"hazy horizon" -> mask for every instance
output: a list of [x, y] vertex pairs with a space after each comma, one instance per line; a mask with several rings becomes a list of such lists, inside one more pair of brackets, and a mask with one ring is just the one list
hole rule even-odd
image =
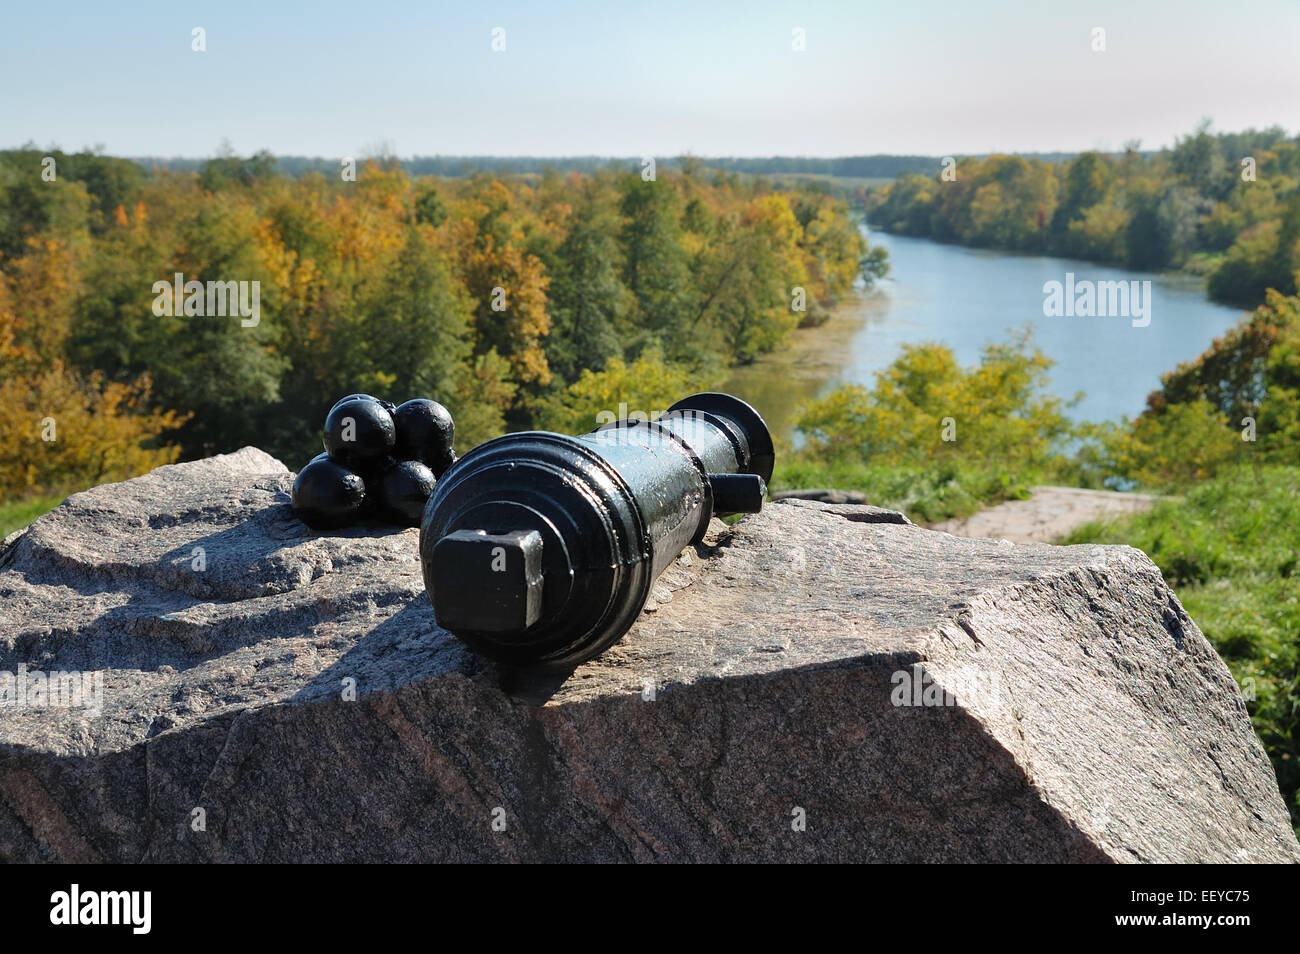
[[[156, 0], [125, 12], [76, 0], [63, 8], [22, 5], [7, 12], [7, 34], [0, 42], [0, 112], [5, 140], [147, 158], [203, 158], [228, 141], [235, 152], [330, 158], [361, 155], [383, 143], [397, 156], [579, 157], [676, 156], [759, 158], [1116, 151], [1133, 138], [1146, 150], [1168, 146], [1208, 115], [1220, 131], [1295, 125], [1300, 101], [1300, 4], [1264, 0], [1248, 14], [1209, 2], [1064, 2], [1043, 7], [1003, 0], [976, 9], [948, 0], [916, 8], [841, 2], [694, 7], [678, 0], [620, 10], [571, 1], [546, 9], [514, 3], [487, 4], [468, 10], [389, 0], [362, 7], [328, 0], [307, 11], [284, 11], [241, 0], [180, 10]], [[195, 28], [203, 29], [204, 52], [192, 50]], [[1094, 51], [1096, 28], [1105, 29], [1105, 51]]]
[[[359, 150], [354, 158], [391, 158], [401, 162], [429, 159], [450, 160], [484, 159], [502, 161], [568, 161], [635, 162], [646, 157], [639, 155], [589, 154], [439, 153], [383, 154], [379, 155]], [[939, 158], [938, 153], [930, 154], [910, 152], [818, 156], [802, 154], [764, 154], [746, 155], [728, 154], [668, 153], [661, 152], [648, 154], [658, 160], [673, 161], [689, 157], [701, 160], [805, 160], [818, 162], [862, 158]], [[114, 153], [105, 150], [104, 154], [132, 161], [156, 160], [167, 162], [203, 162], [223, 154], [220, 146], [205, 155], [159, 155]], [[1032, 156], [1074, 156], [1089, 150], [997, 150], [986, 153], [965, 153], [958, 151], [953, 155], [971, 158], [982, 158], [997, 154]], [[23, 143], [0, 144], [0, 151], [30, 148], [56, 148], [68, 153], [91, 151], [95, 144], [72, 149], [56, 143], [41, 144], [30, 141]], [[297, 159], [333, 162], [337, 157], [313, 154], [270, 152], [275, 159]], [[1142, 146], [1141, 153], [1153, 153], [1172, 146], [1173, 142], [1157, 147]], [[1213, 132], [1238, 133], [1246, 130], [1220, 128], [1216, 123]], [[1119, 155], [1123, 150], [1098, 150], [1109, 155]], [[258, 150], [238, 151], [234, 155], [251, 155]], [[1189, 128], [1181, 137], [1194, 131]], [[1291, 129], [1284, 127], [1289, 137]]]

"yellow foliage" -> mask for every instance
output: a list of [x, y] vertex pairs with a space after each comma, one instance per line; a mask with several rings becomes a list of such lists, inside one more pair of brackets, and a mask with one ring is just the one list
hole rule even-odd
[[877, 375], [875, 387], [845, 386], [802, 409], [796, 423], [807, 436], [809, 453], [827, 460], [842, 459], [883, 465], [924, 464], [948, 458], [972, 464], [987, 460], [1012, 469], [1017, 463], [1032, 465], [1046, 463], [1060, 453], [1060, 441], [1071, 433], [1061, 400], [1045, 394], [1046, 374], [1051, 362], [1023, 337], [986, 348], [979, 365], [963, 370], [948, 347], [937, 344], [907, 345], [899, 359]]
[[666, 362], [659, 350], [649, 349], [630, 364], [617, 357], [610, 359], [603, 371], [597, 372], [587, 370], [555, 399], [546, 404], [539, 415], [539, 427], [565, 433], [584, 433], [607, 421], [627, 419], [638, 413], [648, 419], [656, 418], [682, 397], [701, 388], [701, 383], [682, 367]]
[[[146, 376], [128, 384], [104, 381], [99, 373], [85, 379], [65, 367], [61, 359], [49, 357], [53, 341], [61, 345], [67, 324], [60, 324], [56, 297], [66, 281], [56, 266], [63, 251], [53, 242], [17, 263], [15, 279], [0, 275], [0, 498], [11, 499], [57, 488], [80, 488], [104, 481], [124, 479], [177, 459], [180, 447], [156, 446], [159, 433], [182, 424], [184, 417], [173, 412], [157, 413], [146, 409], [151, 384]], [[26, 308], [36, 322], [20, 317]]]
[[[544, 422], [567, 431], [592, 427], [596, 410], [662, 410], [692, 387], [692, 378], [777, 348], [803, 317], [850, 290], [865, 248], [845, 204], [812, 191], [771, 189], [760, 182], [663, 170], [645, 208], [626, 205], [639, 176], [616, 170], [523, 178], [486, 175], [411, 178], [393, 161], [365, 162], [353, 182], [320, 171], [280, 176], [267, 156], [219, 158], [199, 173], [150, 172], [116, 160], [94, 159], [95, 176], [39, 193], [43, 205], [6, 222], [0, 266], [0, 370], [5, 404], [0, 423], [10, 456], [0, 460], [0, 493], [59, 490], [126, 475], [176, 457], [176, 449], [156, 446], [187, 415], [175, 438], [189, 457], [254, 443], [292, 459], [318, 445], [319, 416], [339, 394], [362, 389], [401, 399], [419, 392], [454, 405], [461, 448], [513, 426]], [[179, 272], [190, 281], [256, 281], [260, 292], [258, 324], [152, 313], [153, 286]], [[56, 440], [42, 440], [45, 419], [53, 419]], [[675, 368], [656, 348], [683, 362]]]
[[1169, 405], [1161, 415], [1144, 415], [1135, 420], [1131, 429], [1116, 433], [1111, 440], [1110, 450], [1116, 471], [1148, 488], [1160, 488], [1209, 477], [1229, 461], [1250, 449], [1242, 440], [1239, 432], [1230, 428], [1230, 420], [1205, 400], [1199, 399], [1188, 403]]
[[97, 374], [85, 380], [56, 362], [47, 369], [24, 377], [6, 376], [0, 379], [0, 497], [11, 499], [56, 488], [79, 489], [102, 482], [126, 479], [177, 459], [181, 448], [173, 445], [157, 446], [157, 435], [184, 422], [175, 412], [153, 413], [146, 410], [150, 384], [147, 376], [130, 385], [105, 381]]

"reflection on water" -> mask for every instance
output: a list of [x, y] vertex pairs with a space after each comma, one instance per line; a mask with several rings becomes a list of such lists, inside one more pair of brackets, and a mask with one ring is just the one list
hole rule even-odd
[[[978, 362], [983, 345], [1005, 339], [1016, 329], [1030, 326], [1037, 346], [1054, 361], [1048, 388], [1066, 399], [1081, 391], [1086, 395], [1072, 412], [1078, 420], [1104, 420], [1133, 417], [1143, 409], [1147, 394], [1159, 386], [1159, 375], [1196, 356], [1243, 315], [1240, 311], [1208, 301], [1199, 278], [1138, 272], [1074, 260], [979, 250], [874, 232], [870, 240], [890, 252], [891, 278], [819, 329], [800, 330], [789, 349], [733, 373], [726, 386], [759, 408], [779, 436], [791, 437], [796, 407], [843, 381], [870, 384], [908, 342], [937, 341], [950, 345], [963, 366]], [[1044, 283], [1064, 280], [1070, 271], [1077, 281], [1152, 281], [1151, 320], [1148, 327], [1135, 327], [1127, 317], [1050, 318], [1043, 316]]]

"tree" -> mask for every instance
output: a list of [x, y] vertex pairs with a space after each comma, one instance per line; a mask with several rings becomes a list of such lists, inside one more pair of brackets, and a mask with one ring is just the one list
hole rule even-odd
[[[173, 412], [156, 413], [149, 409], [150, 383], [146, 375], [127, 383], [106, 381], [100, 372], [83, 377], [68, 367], [52, 348], [67, 331], [46, 323], [51, 305], [65, 288], [66, 275], [43, 274], [34, 257], [24, 262], [16, 279], [0, 274], [0, 498], [18, 498], [34, 492], [61, 492], [108, 480], [122, 480], [177, 459], [180, 447], [162, 442], [161, 435], [181, 424], [181, 417]], [[61, 249], [47, 249], [57, 260]]]
[[524, 235], [511, 211], [513, 198], [505, 185], [494, 180], [480, 184], [472, 200], [459, 210], [461, 217], [448, 222], [452, 248], [460, 250], [458, 259], [459, 275], [474, 303], [474, 355], [482, 355], [494, 349], [510, 363], [514, 380], [525, 385], [545, 386], [552, 378], [543, 342], [551, 327], [546, 294], [549, 282], [539, 258], [523, 251]]
[[676, 192], [668, 180], [644, 181], [634, 174], [624, 178], [621, 208], [624, 224], [620, 234], [620, 243], [623, 253], [623, 281], [635, 297], [637, 313], [634, 320], [637, 325], [664, 341], [671, 342], [680, 333], [687, 314], [687, 303], [690, 291], [687, 257], [680, 241]]
[[373, 286], [369, 300], [363, 304], [364, 317], [357, 344], [365, 349], [376, 379], [382, 374], [393, 394], [431, 397], [441, 400], [454, 393], [458, 370], [470, 351], [467, 337], [473, 311], [469, 298], [453, 280], [449, 266], [419, 227], [411, 226], [405, 232], [402, 248], [387, 270], [383, 281]]
[[[87, 291], [76, 316], [72, 352], [81, 371], [104, 370], [113, 380], [128, 381], [148, 372], [153, 382], [153, 395], [162, 405], [188, 416], [176, 437], [191, 455], [207, 454], [256, 442], [272, 413], [286, 359], [276, 349], [277, 281], [271, 276], [257, 239], [264, 227], [247, 199], [223, 193], [199, 201], [174, 227], [148, 228], [145, 209], [105, 235], [105, 254], [95, 260], [87, 277]], [[154, 314], [154, 282], [171, 282], [178, 271], [186, 281], [244, 282], [250, 301], [254, 282], [258, 283], [260, 312], [249, 326], [230, 301], [225, 316], [185, 315], [182, 303], [172, 302], [172, 315]]]
[[[1090, 212], [1108, 201], [1115, 181], [1114, 173], [1106, 159], [1094, 151], [1083, 154], [1067, 164], [1062, 181], [1060, 202], [1053, 216], [1051, 228], [1054, 247], [1067, 254], [1086, 252], [1087, 248], [1075, 248], [1086, 233], [1080, 229], [1071, 229], [1076, 222], [1083, 222]], [[1098, 215], [1094, 212], [1093, 223], [1097, 223]]]
[[551, 276], [551, 311], [553, 326], [549, 343], [549, 361], [563, 382], [572, 382], [584, 370], [604, 367], [610, 358], [622, 352], [618, 333], [634, 301], [621, 278], [616, 220], [609, 210], [602, 208], [590, 193], [574, 213], [570, 229], [556, 256], [556, 266]]
[[965, 465], [991, 461], [1004, 473], [1044, 466], [1058, 457], [1074, 431], [1064, 414], [1066, 403], [1046, 393], [1047, 373], [1052, 363], [1024, 335], [986, 348], [977, 367], [963, 369], [949, 347], [935, 343], [909, 344], [892, 364], [877, 375], [873, 388], [847, 384], [802, 409], [796, 422], [807, 438], [808, 453], [821, 460], [842, 460], [898, 466], [929, 466], [959, 457]]
[[622, 413], [642, 412], [648, 420], [658, 416], [683, 396], [701, 388], [700, 380], [681, 366], [667, 361], [659, 351], [649, 348], [630, 364], [618, 357], [612, 358], [602, 371], [584, 370], [578, 379], [544, 405], [539, 420], [540, 427], [566, 434], [587, 432], [603, 422], [620, 419]]
[[1170, 155], [1170, 167], [1188, 186], [1201, 195], [1217, 200], [1223, 199], [1233, 184], [1232, 174], [1228, 171], [1218, 142], [1210, 132], [1211, 122], [1203, 118], [1191, 135], [1178, 139]]

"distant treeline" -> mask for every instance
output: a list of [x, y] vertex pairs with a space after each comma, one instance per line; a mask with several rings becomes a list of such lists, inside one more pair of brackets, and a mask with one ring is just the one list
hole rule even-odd
[[[938, 167], [937, 157], [874, 155], [842, 158], [776, 157], [761, 158], [727, 157], [709, 158], [685, 156], [655, 157], [657, 166], [678, 171], [692, 167], [759, 175], [784, 174], [805, 174], [844, 177], [893, 178], [905, 172], [924, 172]], [[463, 177], [483, 173], [499, 176], [516, 175], [537, 175], [549, 171], [592, 173], [603, 170], [640, 171], [644, 157], [575, 156], [571, 157], [425, 156], [402, 159], [374, 157], [383, 166], [396, 164], [411, 176]], [[308, 172], [337, 173], [341, 158], [264, 155], [273, 162], [276, 171], [289, 176], [298, 176]], [[134, 160], [147, 168], [199, 172], [209, 159], [141, 157]]]
[[1269, 287], [1287, 295], [1297, 292], [1296, 275], [1300, 267], [1300, 137], [1289, 137], [1281, 127], [1215, 135], [1204, 124], [1170, 148], [1146, 155], [1133, 150], [1117, 156], [1088, 152], [1061, 163], [1009, 155], [957, 159], [950, 172], [904, 173], [895, 182], [866, 196], [868, 217], [874, 227], [910, 235], [1011, 250], [1045, 252], [1149, 270], [1183, 268], [1207, 275], [1210, 294], [1218, 300], [1251, 307], [1261, 304]]
[[[934, 156], [878, 154], [831, 158], [785, 156], [761, 157], [701, 157], [689, 156], [655, 157], [658, 166], [676, 171], [699, 168], [755, 175], [810, 175], [846, 178], [870, 178], [891, 179], [908, 172], [927, 174], [939, 168], [943, 157]], [[640, 171], [644, 157], [575, 156], [571, 157], [417, 156], [408, 159], [359, 155], [358, 160], [372, 159], [384, 167], [396, 165], [412, 176], [466, 177], [485, 172], [494, 176], [539, 175], [551, 170], [589, 174], [603, 170]], [[268, 152], [258, 153], [276, 173], [294, 177], [313, 172], [337, 175], [342, 157], [276, 156]], [[201, 173], [211, 158], [135, 157], [130, 160], [147, 169]], [[1025, 154], [1044, 162], [1059, 162], [1073, 157], [1074, 153]], [[21, 151], [40, 151], [32, 144], [27, 144]]]
[[[802, 175], [849, 179], [893, 179], [907, 173], [930, 175], [941, 167], [943, 156], [874, 154], [831, 158], [790, 156], [752, 157], [705, 157], [686, 155], [653, 157], [659, 167], [679, 172], [705, 169], [751, 175]], [[483, 173], [498, 176], [536, 176], [551, 171], [591, 174], [603, 170], [640, 172], [645, 157], [575, 156], [415, 156], [403, 159], [389, 155], [371, 155], [378, 150], [368, 149], [350, 157], [360, 162], [373, 161], [385, 168], [399, 167], [411, 176], [467, 177]], [[297, 156], [277, 156], [268, 151], [258, 151], [254, 157], [274, 173], [294, 177], [310, 173], [337, 174], [343, 157]], [[196, 158], [147, 156], [128, 158], [146, 170], [201, 173], [214, 157]], [[1041, 162], [1056, 163], [1075, 158], [1077, 152], [1018, 153]], [[43, 151], [30, 142], [15, 151], [30, 152]], [[216, 159], [229, 159], [232, 155], [219, 155]], [[60, 152], [52, 147], [42, 153]]]

